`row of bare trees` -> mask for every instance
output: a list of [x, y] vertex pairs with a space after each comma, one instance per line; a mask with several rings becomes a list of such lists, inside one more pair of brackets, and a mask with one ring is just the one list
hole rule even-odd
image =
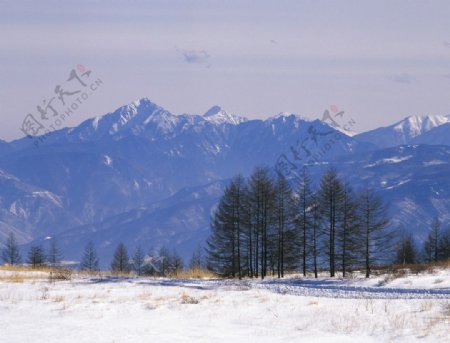
[[344, 276], [351, 270], [363, 267], [368, 278], [373, 265], [381, 262], [394, 247], [394, 231], [389, 230], [387, 208], [380, 197], [372, 189], [366, 189], [356, 192], [340, 178], [335, 170], [329, 169], [323, 175], [316, 190], [313, 186], [307, 169], [303, 169], [299, 179], [293, 186], [281, 175], [273, 175], [269, 168], [257, 167], [247, 180], [239, 175], [234, 177], [225, 190], [212, 219], [212, 232], [207, 242], [208, 264], [209, 268], [223, 276], [232, 277], [264, 277], [270, 274], [283, 277], [285, 272], [300, 271], [305, 275], [312, 271], [317, 278], [318, 271], [326, 269], [333, 278], [339, 270]]
[[398, 242], [395, 262], [398, 264], [413, 264], [422, 262], [427, 263], [434, 263], [450, 260], [450, 228], [444, 229], [443, 230], [441, 221], [436, 217], [431, 221], [427, 236], [421, 248], [411, 233], [407, 233], [402, 227], [399, 228], [400, 236], [400, 241]]
[[[115, 273], [124, 274], [133, 272], [138, 275], [147, 275], [166, 276], [175, 275], [183, 270], [185, 266], [184, 262], [175, 249], [171, 252], [164, 246], [156, 250], [151, 248], [147, 253], [139, 246], [134, 250], [132, 255], [130, 256], [126, 247], [123, 243], [119, 243], [114, 251], [112, 260], [110, 266], [110, 270]], [[47, 250], [41, 245], [34, 245], [29, 248], [27, 256], [26, 263], [33, 268], [50, 267], [59, 268], [57, 267], [69, 266], [62, 262], [63, 254], [59, 247], [55, 238], [51, 238]], [[1, 259], [6, 263], [12, 266], [22, 264], [22, 259], [18, 243], [14, 234], [10, 233], [1, 251]], [[86, 245], [83, 251], [79, 265], [80, 270], [91, 272], [96, 272], [100, 270], [100, 260], [94, 243], [90, 241]], [[205, 268], [205, 263], [202, 251], [204, 251], [200, 245], [193, 251], [191, 258], [187, 267], [192, 270]]]
[[[58, 265], [61, 261], [63, 256], [57, 244], [56, 240], [52, 237], [47, 252], [41, 245], [31, 246], [28, 252], [26, 262], [34, 268], [46, 265], [54, 266]], [[5, 243], [1, 253], [1, 257], [4, 263], [6, 263], [12, 266], [20, 264], [22, 262], [22, 258], [20, 252], [19, 246], [14, 233], [10, 233]]]

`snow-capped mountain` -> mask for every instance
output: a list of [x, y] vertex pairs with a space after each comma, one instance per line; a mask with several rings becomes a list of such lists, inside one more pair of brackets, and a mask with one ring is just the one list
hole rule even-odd
[[164, 244], [176, 247], [183, 256], [188, 256], [194, 248], [207, 237], [211, 210], [215, 205], [226, 180], [238, 173], [248, 175], [256, 165], [274, 166], [279, 170], [293, 176], [302, 164], [308, 164], [317, 180], [324, 168], [333, 165], [358, 187], [370, 181], [393, 204], [395, 223], [402, 223], [420, 236], [427, 221], [435, 214], [448, 221], [450, 194], [445, 187], [449, 160], [447, 147], [426, 146], [379, 149], [375, 146], [415, 142], [422, 144], [443, 144], [448, 141], [448, 117], [410, 117], [389, 127], [351, 137], [319, 120], [311, 120], [295, 114], [282, 113], [265, 120], [252, 120], [230, 114], [216, 105], [202, 115], [175, 115], [147, 99], [141, 99], [105, 115], [87, 120], [76, 127], [53, 132], [37, 150], [28, 137], [10, 143], [0, 142], [0, 234], [5, 235], [12, 230], [25, 242], [48, 236], [58, 235], [66, 248], [68, 258], [76, 259], [85, 242], [91, 239], [96, 242], [103, 257], [107, 259], [115, 245], [122, 240], [132, 247], [139, 242], [156, 248]]
[[[0, 168], [21, 181], [57, 197], [62, 210], [68, 212], [67, 216], [77, 220], [64, 221], [57, 216], [48, 216], [49, 223], [32, 222], [29, 227], [33, 227], [34, 233], [29, 238], [42, 234], [50, 236], [58, 232], [77, 226], [104, 222], [114, 217], [171, 197], [177, 192], [187, 187], [194, 187], [229, 178], [238, 173], [247, 174], [257, 165], [275, 165], [282, 154], [296, 163], [304, 163], [313, 158], [319, 161], [367, 149], [367, 144], [358, 142], [317, 120], [311, 121], [293, 114], [284, 114], [265, 120], [250, 120], [230, 114], [216, 105], [203, 115], [175, 115], [146, 99], [141, 99], [105, 115], [86, 120], [77, 127], [53, 132], [37, 150], [30, 139], [25, 138], [6, 145], [15, 152], [0, 157]], [[50, 205], [35, 210], [40, 213], [51, 212]], [[0, 187], [0, 196], [6, 196], [7, 188]], [[13, 215], [8, 206], [5, 211]], [[333, 143], [325, 149], [329, 142]]]
[[226, 123], [236, 125], [248, 120], [246, 118], [235, 115], [230, 114], [222, 109], [220, 106], [214, 105], [216, 106], [211, 107], [208, 111], [204, 113], [203, 117], [207, 120], [211, 122], [221, 124]]
[[[289, 154], [294, 161], [314, 157], [314, 151], [320, 152], [329, 139], [336, 140], [326, 152], [330, 157], [364, 150], [366, 144], [360, 143], [334, 130], [320, 121], [307, 121], [296, 115], [280, 116], [266, 120], [250, 120], [230, 115], [216, 106], [204, 116], [194, 115], [173, 115], [145, 98], [103, 116], [87, 120], [75, 128], [56, 132], [39, 148], [23, 148], [7, 158], [0, 159], [0, 166], [20, 179], [59, 195], [68, 209], [84, 222], [98, 221], [148, 203], [161, 200], [172, 195], [180, 189], [227, 178], [239, 172], [247, 174], [258, 164], [274, 165], [281, 154]], [[19, 141], [13, 143], [17, 147], [24, 143]]]
[[356, 139], [362, 142], [368, 142], [373, 144], [380, 148], [391, 147], [406, 144], [410, 144], [413, 139], [427, 132], [436, 127], [450, 122], [450, 116], [430, 115], [426, 116], [410, 116], [390, 126], [378, 128], [377, 129], [362, 133], [355, 136]]

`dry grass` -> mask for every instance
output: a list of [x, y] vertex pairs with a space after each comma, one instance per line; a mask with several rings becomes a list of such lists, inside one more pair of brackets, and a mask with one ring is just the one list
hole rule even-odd
[[132, 272], [115, 272], [109, 271], [111, 272], [101, 272], [101, 274], [108, 276], [121, 277], [127, 277], [136, 276], [130, 273]]
[[15, 283], [32, 282], [37, 281], [44, 280], [48, 279], [46, 274], [22, 272], [12, 271], [12, 269], [10, 274], [0, 275], [0, 282], [9, 283]]
[[407, 265], [398, 264], [383, 266], [379, 266], [372, 268], [372, 273], [375, 275], [380, 275], [387, 274], [391, 276], [391, 279], [402, 277], [409, 274], [416, 274], [416, 275], [425, 273], [429, 274], [433, 273], [437, 269], [446, 269], [450, 268], [450, 260], [443, 261], [428, 263], [406, 264]]
[[72, 277], [72, 270], [63, 268], [50, 268], [45, 266], [38, 268], [33, 269], [33, 268], [29, 266], [19, 265], [17, 266], [5, 265], [0, 266], [0, 271], [4, 271], [6, 273], [0, 274], [0, 282], [4, 282], [21, 283], [28, 281], [48, 280], [50, 281], [65, 280], [70, 280]]
[[146, 291], [143, 292], [138, 295], [137, 298], [138, 299], [141, 301], [147, 301], [152, 299], [152, 293], [146, 290]]
[[4, 265], [0, 265], [0, 270], [2, 271], [21, 272], [30, 272], [35, 271], [44, 272], [48, 272], [55, 271], [55, 269], [54, 268], [50, 268], [46, 266], [36, 267], [38, 268], [32, 268], [31, 266], [21, 265], [14, 265], [12, 266], [8, 264]]
[[12, 274], [14, 275], [0, 276], [0, 282], [17, 283], [22, 283], [24, 282], [26, 277], [24, 275], [16, 274]]
[[181, 296], [181, 303], [184, 304], [198, 304], [199, 302], [199, 300], [195, 298], [188, 295], [187, 293], [183, 292]]
[[203, 278], [215, 278], [218, 276], [206, 269], [196, 268], [192, 268], [194, 269], [190, 269], [179, 272], [171, 277], [178, 279], [183, 279], [198, 278], [202, 279]]
[[60, 303], [64, 301], [65, 299], [65, 297], [61, 295], [57, 296], [56, 296], [51, 299], [54, 302]]
[[69, 269], [60, 268], [62, 269], [57, 269], [55, 270], [50, 272], [49, 279], [50, 281], [61, 280], [71, 280], [73, 271]]

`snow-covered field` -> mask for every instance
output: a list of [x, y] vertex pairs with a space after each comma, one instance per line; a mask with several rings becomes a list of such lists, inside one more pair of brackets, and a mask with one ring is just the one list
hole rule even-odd
[[145, 278], [126, 278], [74, 276], [71, 281], [49, 282], [47, 273], [0, 271], [0, 342], [234, 342], [416, 342], [450, 342], [450, 269], [427, 274], [396, 278], [381, 276], [366, 280], [362, 278], [344, 279], [321, 278], [317, 280], [292, 277], [284, 280], [188, 280]]

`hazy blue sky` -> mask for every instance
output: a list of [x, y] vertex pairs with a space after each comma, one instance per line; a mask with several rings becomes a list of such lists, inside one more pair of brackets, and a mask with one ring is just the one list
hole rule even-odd
[[174, 113], [203, 113], [214, 104], [218, 104], [228, 111], [254, 118], [267, 118], [285, 110], [318, 119], [328, 106], [335, 105], [357, 121], [356, 130], [361, 131], [390, 123], [409, 115], [450, 114], [450, 1], [297, 1], [78, 1], [0, 1], [0, 138], [9, 140], [23, 136], [19, 128], [27, 113], [37, 114], [36, 106], [55, 95], [55, 85], [65, 85], [71, 69], [80, 64], [92, 70], [91, 77], [103, 79], [103, 84], [64, 124], [72, 127], [86, 118], [107, 113], [138, 98], [147, 97]]

